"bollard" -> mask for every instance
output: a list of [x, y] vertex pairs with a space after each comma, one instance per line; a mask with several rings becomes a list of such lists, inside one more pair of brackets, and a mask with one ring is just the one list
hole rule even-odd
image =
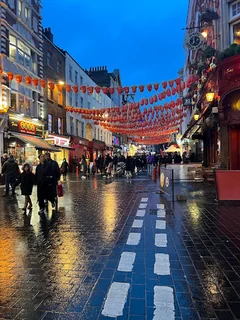
[[76, 176], [79, 176], [79, 169], [77, 165], [76, 168]]
[[157, 179], [157, 171], [156, 166], [154, 166], [153, 173], [153, 180], [156, 181]]

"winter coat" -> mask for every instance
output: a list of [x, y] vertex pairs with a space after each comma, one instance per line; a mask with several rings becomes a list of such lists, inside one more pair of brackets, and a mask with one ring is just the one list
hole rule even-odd
[[133, 172], [134, 170], [134, 162], [133, 158], [127, 158], [126, 163], [126, 171], [130, 171]]
[[87, 172], [87, 163], [86, 159], [82, 159], [81, 162], [82, 170], [84, 173], [85, 175]]
[[34, 174], [30, 172], [25, 172], [25, 171], [21, 173], [15, 185], [16, 186], [21, 185], [21, 189], [22, 195], [31, 195], [32, 193], [33, 186], [35, 182], [35, 178]]
[[17, 162], [15, 162], [15, 160], [10, 158], [9, 160], [5, 162], [2, 168], [2, 173], [6, 175], [7, 177], [16, 178], [16, 180], [18, 176], [20, 171]]
[[65, 174], [67, 173], [69, 164], [68, 163], [67, 161], [63, 161], [62, 165], [61, 166], [62, 173]]

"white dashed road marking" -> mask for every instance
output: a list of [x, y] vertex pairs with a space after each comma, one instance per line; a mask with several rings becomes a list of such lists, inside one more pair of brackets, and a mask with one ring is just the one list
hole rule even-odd
[[157, 204], [157, 209], [165, 209], [165, 205], [163, 204]]
[[129, 245], [138, 245], [140, 241], [141, 237], [141, 233], [130, 233], [128, 237], [128, 239], [126, 244]]
[[155, 307], [154, 316], [153, 320], [160, 320], [158, 319], [165, 320], [174, 320], [175, 318], [174, 303], [174, 298], [173, 289], [170, 287], [159, 286], [155, 286], [154, 289], [154, 303]]
[[165, 234], [155, 234], [155, 246], [160, 247], [167, 247], [167, 235]]
[[169, 256], [168, 254], [164, 254], [158, 253], [156, 254], [155, 255], [155, 260], [154, 269], [154, 273], [158, 275], [170, 275], [170, 265]]
[[139, 205], [139, 209], [146, 209], [147, 205], [147, 203], [142, 203]]
[[130, 284], [128, 283], [123, 283], [113, 282], [110, 288], [105, 302], [103, 312], [102, 310], [102, 315], [109, 317], [113, 317], [113, 318], [124, 315], [123, 314], [123, 312], [124, 306], [127, 300], [128, 290], [129, 292]]
[[133, 268], [133, 265], [135, 261], [136, 255], [136, 253], [132, 252], [124, 252], [121, 254], [121, 258], [118, 267], [117, 271], [127, 272], [131, 272]]
[[141, 202], [148, 202], [148, 198], [143, 198], [142, 197]]
[[164, 210], [158, 210], [157, 213], [157, 217], [160, 218], [165, 218], [166, 216], [166, 211]]
[[146, 210], [138, 210], [136, 216], [139, 217], [144, 217], [146, 213]]
[[142, 228], [143, 224], [143, 220], [134, 220], [132, 227], [133, 228]]
[[157, 220], [156, 223], [156, 229], [161, 230], [165, 230], [166, 228], [166, 221], [161, 220]]

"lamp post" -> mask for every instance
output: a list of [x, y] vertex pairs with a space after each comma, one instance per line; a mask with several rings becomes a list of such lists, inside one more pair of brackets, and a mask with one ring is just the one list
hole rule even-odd
[[214, 100], [215, 94], [214, 92], [209, 92], [206, 94], [206, 98], [207, 102], [212, 102]]

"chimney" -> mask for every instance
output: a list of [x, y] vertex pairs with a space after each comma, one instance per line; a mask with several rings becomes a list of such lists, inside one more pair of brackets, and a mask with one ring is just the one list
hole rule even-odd
[[44, 30], [44, 34], [53, 44], [53, 35], [51, 31], [51, 28], [45, 28]]

